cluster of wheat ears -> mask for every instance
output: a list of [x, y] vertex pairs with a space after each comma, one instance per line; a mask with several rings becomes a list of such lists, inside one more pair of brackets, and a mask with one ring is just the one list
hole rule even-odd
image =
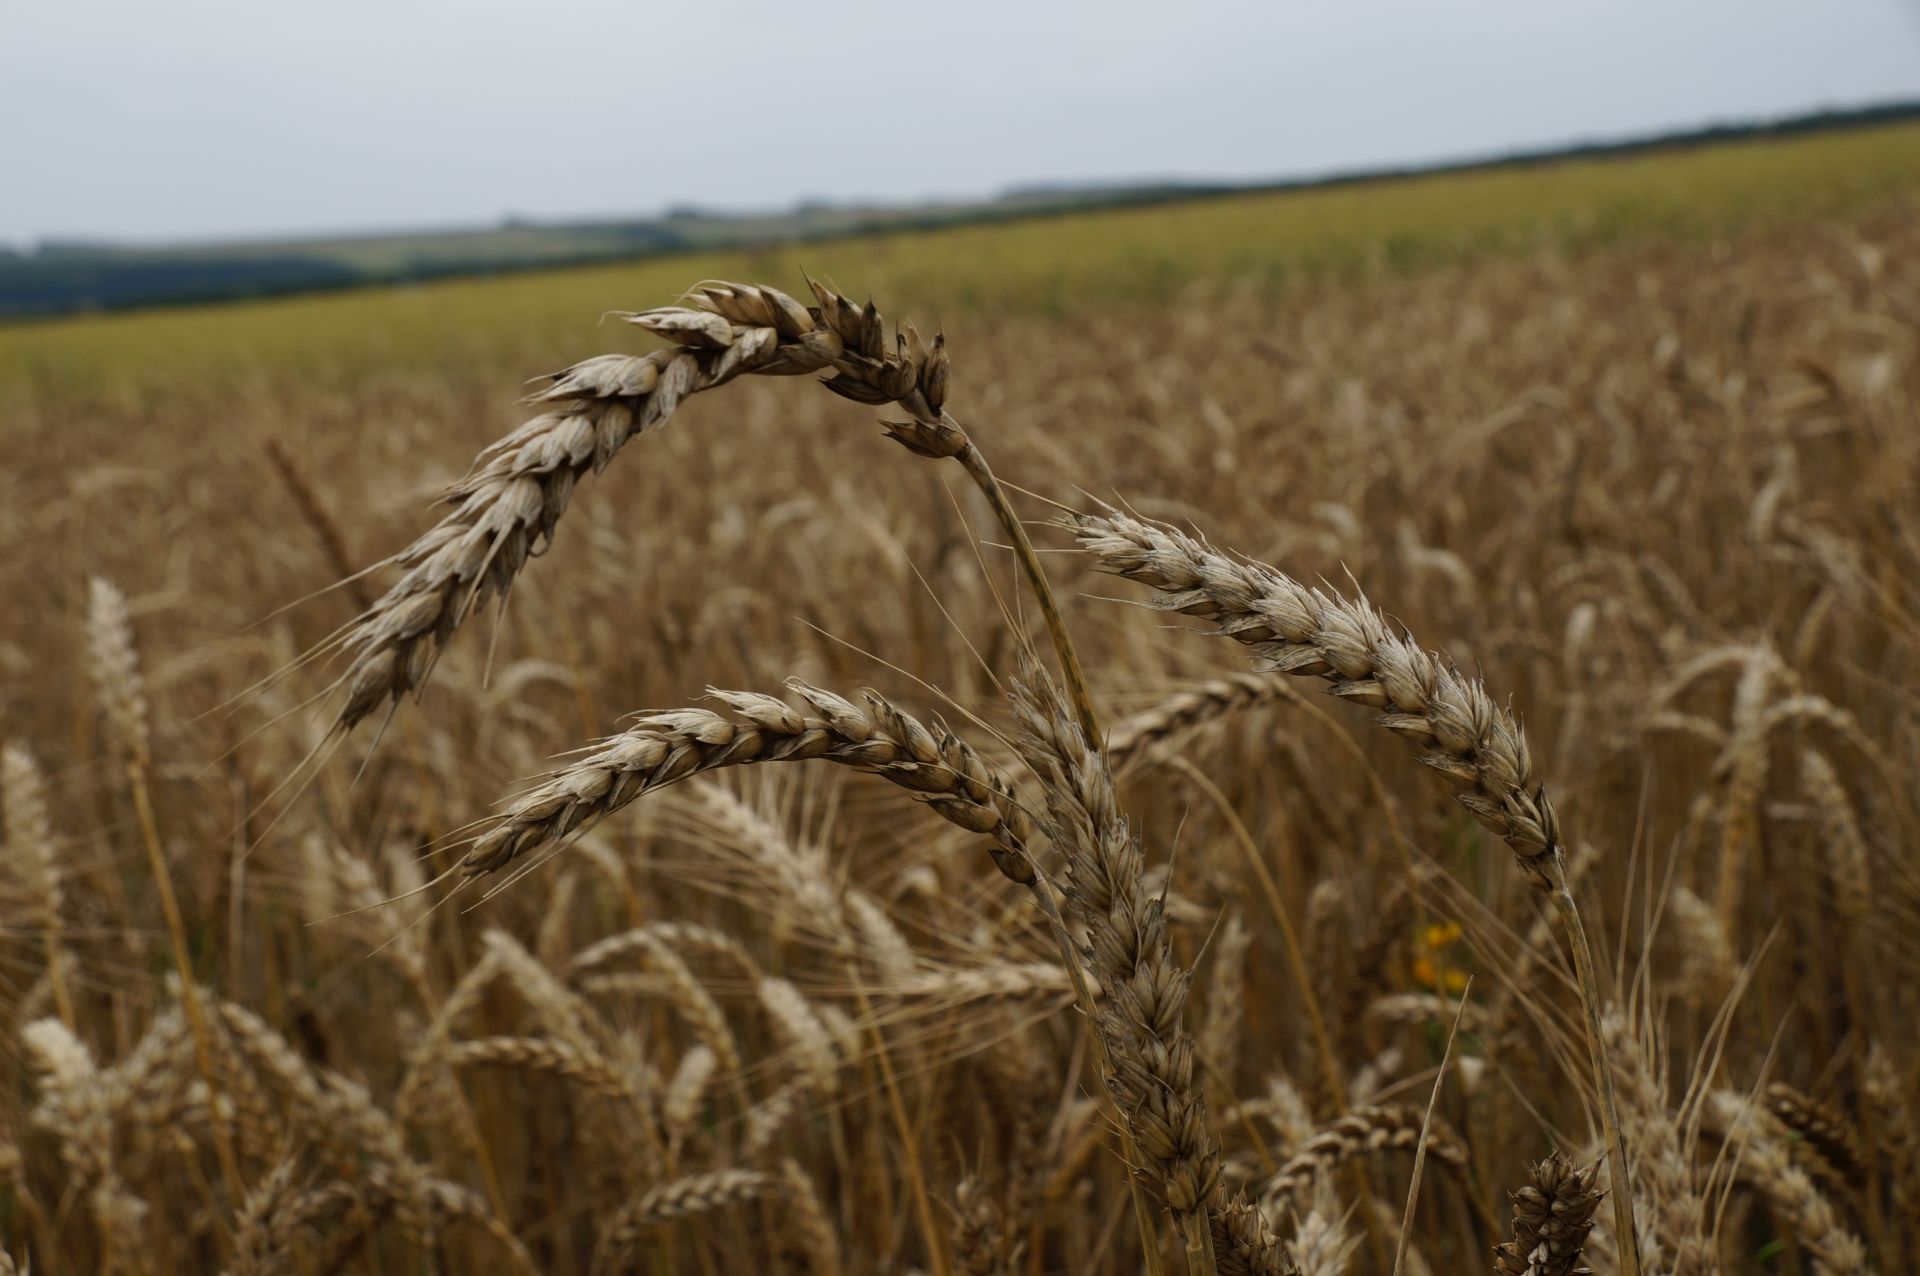
[[[1109, 412], [1143, 459], [1110, 503], [1061, 485], [1024, 520], [971, 430], [947, 410], [971, 388], [963, 359], [831, 288], [704, 283], [676, 305], [625, 315], [660, 348], [585, 359], [539, 383], [532, 418], [482, 451], [434, 526], [377, 568], [355, 574], [339, 496], [277, 439], [265, 469], [358, 610], [295, 659], [291, 628], [154, 671], [122, 591], [96, 576], [85, 599], [86, 730], [51, 777], [21, 741], [4, 751], [6, 1003], [24, 1067], [0, 1111], [0, 1270], [270, 1273], [441, 1271], [1152, 1272], [1857, 1273], [1920, 1263], [1920, 1049], [1913, 1032], [1914, 756], [1920, 703], [1900, 673], [1920, 639], [1913, 413], [1920, 402], [1920, 284], [1861, 236], [1823, 289], [1787, 296], [1799, 240], [1737, 298], [1660, 296], [1662, 259], [1478, 268], [1502, 300], [1557, 282], [1579, 314], [1508, 311], [1533, 359], [1588, 334], [1578, 391], [1463, 375], [1460, 347], [1496, 344], [1499, 306], [1458, 279], [1385, 285], [1365, 296], [1427, 317], [1383, 323], [1324, 298], [1289, 349], [1227, 295], [1172, 308], [1162, 329], [1086, 331], [1101, 360], [1071, 410]], [[882, 413], [886, 435], [920, 462], [847, 439], [821, 469], [733, 478], [753, 454], [693, 441], [665, 461], [734, 494], [561, 527], [577, 489], [702, 392], [795, 376]], [[1317, 566], [1294, 574], [1209, 544], [1200, 500], [1258, 482], [1288, 494], [1266, 552]], [[659, 661], [699, 678], [775, 676], [603, 728], [600, 682], [657, 689]], [[476, 784], [584, 731], [598, 738], [484, 815]], [[814, 451], [790, 389], [742, 405], [776, 456]], [[1637, 262], [1639, 303], [1712, 318], [1649, 335], [1602, 304]], [[230, 712], [156, 724], [155, 704], [222, 700], [275, 716], [247, 738]], [[1050, 575], [1115, 577], [1116, 599], [1061, 599]], [[1353, 368], [1404, 355], [1405, 395], [1356, 382]], [[1457, 652], [1441, 656], [1407, 631], [1395, 585]], [[1013, 443], [1044, 473], [1073, 472], [1070, 443]], [[940, 501], [991, 524], [929, 542]], [[1331, 489], [1318, 498], [1244, 469], [1293, 466]], [[816, 626], [784, 656], [770, 626], [784, 608]], [[1419, 389], [1445, 382], [1451, 425], [1429, 430]], [[889, 467], [966, 477], [909, 497]], [[1264, 396], [1288, 406], [1251, 436], [1232, 417]], [[444, 680], [458, 704], [431, 720], [409, 703]], [[860, 665], [899, 675], [894, 695], [850, 684]], [[212, 733], [211, 766], [174, 756], [190, 732]], [[1048, 414], [985, 384], [988, 411]], [[1753, 373], [1786, 344], [1797, 361], [1765, 385]], [[1522, 714], [1551, 723], [1552, 753], [1531, 747]], [[1383, 349], [1415, 321], [1433, 348]], [[235, 698], [230, 658], [266, 675]], [[1308, 402], [1332, 420], [1288, 432]], [[1436, 774], [1403, 783], [1394, 755]]]

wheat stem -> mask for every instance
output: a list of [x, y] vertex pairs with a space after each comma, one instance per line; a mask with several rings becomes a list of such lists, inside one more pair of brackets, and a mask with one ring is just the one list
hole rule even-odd
[[969, 441], [955, 457], [978, 486], [1012, 542], [1014, 551], [1033, 591], [1052, 640], [1081, 729], [1096, 748], [1105, 738], [1093, 698], [1074, 644], [1043, 567], [1020, 519], [1012, 508], [979, 448]]
[[1601, 1102], [1603, 1126], [1613, 1166], [1611, 1198], [1622, 1276], [1639, 1276], [1642, 1263], [1634, 1217], [1629, 1163], [1622, 1129], [1612, 1068], [1605, 1054], [1601, 1004], [1596, 968], [1587, 934], [1568, 885], [1564, 855], [1557, 853], [1545, 857], [1551, 900], [1567, 931], [1582, 1002], [1590, 1059]]
[[169, 933], [174, 963], [180, 980], [180, 997], [193, 1037], [196, 1065], [208, 1092], [210, 1122], [215, 1150], [227, 1188], [235, 1200], [243, 1198], [245, 1189], [233, 1148], [227, 1118], [218, 1099], [221, 1093], [212, 1060], [211, 1035], [200, 1000], [183, 918], [164, 856], [144, 769], [135, 762], [128, 767], [129, 782], [140, 828]]

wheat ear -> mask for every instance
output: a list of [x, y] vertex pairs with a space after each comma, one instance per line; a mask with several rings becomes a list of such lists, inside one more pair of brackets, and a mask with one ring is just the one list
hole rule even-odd
[[984, 494], [1014, 546], [1040, 606], [1086, 731], [1100, 737], [1091, 694], [1039, 558], [983, 454], [945, 410], [950, 366], [942, 335], [927, 344], [909, 323], [888, 340], [886, 323], [871, 301], [862, 306], [810, 279], [817, 306], [808, 307], [770, 286], [717, 282], [698, 286], [686, 305], [626, 315], [627, 321], [678, 344], [644, 355], [599, 355], [563, 370], [530, 400], [543, 411], [480, 453], [468, 474], [444, 498], [452, 508], [435, 526], [388, 562], [405, 570], [399, 581], [357, 617], [339, 638], [350, 658], [335, 726], [348, 730], [380, 707], [422, 687], [440, 650], [460, 625], [495, 594], [504, 596], [530, 557], [550, 542], [580, 478], [601, 471], [630, 439], [663, 425], [686, 398], [744, 375], [800, 375], [827, 371], [826, 388], [857, 403], [900, 407], [910, 420], [886, 423], [889, 435], [919, 455], [957, 460]]
[[1816, 1276], [1862, 1276], [1867, 1270], [1867, 1249], [1858, 1236], [1842, 1224], [1838, 1212], [1802, 1170], [1792, 1164], [1788, 1151], [1789, 1133], [1781, 1124], [1744, 1096], [1717, 1089], [1708, 1095], [1708, 1109], [1738, 1153], [1737, 1173], [1760, 1192], [1779, 1221], [1786, 1225], [1811, 1257], [1811, 1267]]
[[1593, 1225], [1592, 1220], [1604, 1193], [1595, 1186], [1596, 1168], [1582, 1169], [1557, 1152], [1531, 1169], [1528, 1183], [1513, 1193], [1513, 1236], [1496, 1249], [1494, 1263], [1495, 1276], [1577, 1276], [1588, 1269], [1580, 1267], [1581, 1250]]
[[1145, 1164], [1159, 1184], [1176, 1225], [1187, 1240], [1189, 1267], [1196, 1273], [1216, 1270], [1211, 1218], [1220, 1171], [1220, 1153], [1209, 1128], [1193, 1043], [1182, 1022], [1192, 973], [1174, 959], [1166, 928], [1164, 899], [1146, 897], [1142, 884], [1144, 857], [1139, 839], [1119, 810], [1111, 769], [1047, 682], [1015, 686], [1014, 707], [1023, 729], [1022, 750], [1046, 794], [1045, 830], [1065, 860], [1068, 905], [1088, 928], [1083, 964], [1109, 993], [1093, 1020], [1104, 1050], [1108, 1089]]
[[1509, 845], [1525, 878], [1548, 895], [1569, 935], [1586, 1024], [1590, 1059], [1611, 1155], [1616, 1163], [1613, 1209], [1621, 1246], [1622, 1276], [1639, 1276], [1641, 1268], [1629, 1181], [1629, 1165], [1601, 1023], [1602, 1003], [1593, 952], [1569, 886], [1559, 824], [1544, 786], [1536, 780], [1523, 731], [1510, 712], [1497, 705], [1481, 684], [1392, 630], [1385, 617], [1364, 600], [1354, 601], [1303, 585], [1269, 566], [1235, 560], [1182, 533], [1116, 513], [1068, 516], [1066, 523], [1101, 570], [1150, 586], [1156, 608], [1213, 621], [1218, 633], [1253, 648], [1260, 665], [1269, 671], [1324, 678], [1335, 696], [1380, 710], [1377, 722], [1428, 750], [1419, 759], [1454, 785], [1456, 800]]
[[66, 957], [62, 940], [62, 909], [64, 901], [60, 867], [56, 858], [45, 783], [30, 751], [10, 743], [0, 749], [0, 804], [4, 804], [4, 841], [8, 854], [17, 860], [36, 897], [45, 933], [48, 978], [60, 1020], [72, 1031], [77, 1025], [66, 969]]
[[991, 852], [1001, 872], [1016, 883], [1030, 884], [1037, 880], [1025, 848], [1032, 824], [1014, 797], [1011, 785], [986, 765], [969, 745], [937, 724], [933, 731], [874, 692], [867, 692], [865, 710], [839, 696], [795, 680], [787, 684], [813, 711], [806, 714], [779, 698], [748, 692], [713, 692], [742, 722], [698, 707], [643, 715], [632, 729], [611, 738], [512, 803], [497, 824], [478, 839], [463, 862], [470, 873], [492, 872], [531, 850], [620, 809], [650, 791], [706, 770], [754, 763], [821, 759], [877, 775], [909, 791], [948, 821], [995, 839]]

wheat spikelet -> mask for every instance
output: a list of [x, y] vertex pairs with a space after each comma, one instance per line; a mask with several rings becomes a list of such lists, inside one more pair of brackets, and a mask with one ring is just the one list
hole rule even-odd
[[845, 902], [858, 932], [860, 950], [892, 984], [911, 980], [918, 970], [919, 960], [911, 945], [879, 902], [863, 891], [853, 889], [848, 891]]
[[876, 693], [868, 692], [865, 711], [839, 696], [794, 680], [787, 685], [815, 711], [807, 716], [778, 698], [746, 692], [711, 692], [746, 721], [742, 725], [703, 708], [644, 714], [634, 728], [610, 739], [511, 804], [498, 824], [477, 840], [463, 863], [470, 873], [492, 872], [536, 847], [610, 814], [652, 790], [703, 771], [753, 763], [820, 758], [874, 774], [909, 790], [944, 818], [971, 832], [993, 835], [995, 864], [1012, 880], [1025, 884], [1036, 880], [1024, 848], [1030, 825], [1006, 781], [992, 772], [970, 747], [946, 730], [931, 731]]
[[195, 976], [184, 920], [161, 839], [148, 786], [152, 758], [147, 695], [124, 596], [109, 582], [96, 576], [90, 580], [86, 633], [90, 667], [101, 704], [110, 724], [116, 752], [123, 763], [151, 873], [167, 927], [178, 990], [193, 1035], [198, 1071], [212, 1098], [214, 1141], [223, 1176], [234, 1196], [241, 1194], [242, 1182], [219, 1097], [212, 1053], [212, 1036]]
[[[1367, 1004], [1366, 1014], [1368, 1018], [1401, 1025], [1450, 1024], [1459, 1010], [1458, 1004], [1443, 996], [1431, 993], [1394, 993], [1376, 997]], [[1478, 1031], [1483, 1025], [1483, 1017], [1476, 1007], [1469, 1005], [1461, 1017], [1461, 1026], [1464, 1031]]]
[[1181, 533], [1153, 526], [1123, 514], [1073, 515], [1067, 523], [1101, 570], [1137, 581], [1157, 591], [1156, 608], [1215, 621], [1219, 633], [1251, 647], [1265, 666], [1274, 672], [1325, 678], [1334, 696], [1381, 710], [1377, 722], [1429, 750], [1419, 760], [1456, 787], [1456, 799], [1511, 847], [1522, 870], [1543, 890], [1551, 886], [1544, 860], [1562, 854], [1557, 820], [1543, 786], [1536, 780], [1524, 733], [1511, 714], [1497, 705], [1478, 681], [1461, 675], [1438, 656], [1393, 633], [1384, 617], [1363, 600], [1355, 602], [1302, 585], [1268, 566], [1236, 561]]
[[119, 1062], [105, 1071], [105, 1082], [112, 1097], [110, 1106], [130, 1119], [151, 1126], [162, 1126], [170, 1119], [194, 1069], [192, 1043], [184, 1013], [176, 1006], [163, 1010], [150, 1021], [138, 1042]]
[[67, 978], [66, 956], [62, 941], [64, 899], [61, 870], [57, 858], [44, 780], [32, 756], [24, 747], [9, 743], [0, 749], [0, 803], [4, 809], [4, 844], [10, 857], [25, 870], [23, 875], [35, 897], [44, 930], [49, 983], [63, 1023], [72, 1028], [77, 1022]]
[[1352, 1255], [1362, 1238], [1358, 1233], [1349, 1234], [1345, 1228], [1346, 1212], [1340, 1209], [1329, 1181], [1323, 1178], [1316, 1182], [1311, 1206], [1307, 1215], [1299, 1220], [1294, 1236], [1287, 1244], [1287, 1252], [1302, 1276], [1345, 1276]]
[[363, 1184], [393, 1204], [401, 1225], [417, 1243], [424, 1243], [450, 1220], [466, 1219], [494, 1230], [494, 1219], [484, 1203], [463, 1187], [434, 1177], [408, 1152], [405, 1139], [389, 1115], [375, 1105], [364, 1086], [307, 1064], [278, 1033], [251, 1011], [229, 1002], [218, 1002], [218, 1014], [240, 1054], [289, 1102], [302, 1135], [346, 1165], [365, 1165]]
[[56, 1136], [76, 1189], [83, 1189], [110, 1267], [117, 1261], [140, 1271], [149, 1208], [124, 1182], [114, 1154], [115, 1106], [110, 1078], [97, 1067], [91, 1050], [58, 1019], [42, 1019], [26, 1025], [21, 1036], [39, 1079], [41, 1095], [31, 1120]]
[[357, 608], [364, 612], [372, 605], [373, 600], [363, 580], [357, 574], [345, 533], [296, 459], [279, 437], [270, 435], [264, 447], [269, 460], [287, 488], [304, 520], [312, 530], [320, 545], [329, 568], [340, 581]]
[[[1696, 1276], [1715, 1270], [1709, 1239], [1709, 1210], [1700, 1176], [1692, 1164], [1692, 1143], [1687, 1124], [1669, 1111], [1662, 1082], [1643, 1045], [1632, 1033], [1623, 1015], [1610, 1012], [1603, 1024], [1604, 1040], [1619, 1077], [1624, 1116], [1633, 1134], [1638, 1155], [1631, 1169], [1651, 1186], [1648, 1235], [1673, 1276]], [[1624, 1176], [1610, 1167], [1610, 1190], [1618, 1191]]]
[[1497, 1276], [1590, 1276], [1590, 1269], [1581, 1265], [1581, 1253], [1603, 1194], [1595, 1185], [1596, 1169], [1582, 1169], [1557, 1152], [1531, 1169], [1528, 1183], [1512, 1194], [1513, 1217], [1512, 1238], [1496, 1249], [1494, 1267]]
[[1004, 1001], [1071, 991], [1070, 977], [1055, 964], [1043, 962], [1005, 962], [973, 966], [954, 966], [912, 975], [889, 983], [884, 990], [888, 996], [904, 999], [923, 999], [957, 1004], [976, 1001]]
[[20, 1034], [39, 1081], [40, 1101], [33, 1114], [34, 1122], [59, 1137], [63, 1157], [81, 1184], [92, 1184], [112, 1175], [112, 1142], [113, 1122], [111, 1097], [89, 1048], [58, 1019], [42, 1019], [27, 1025]]
[[518, 996], [546, 1032], [588, 1051], [598, 1051], [603, 1041], [599, 1023], [592, 1005], [558, 978], [511, 933], [497, 926], [483, 934], [483, 948], [501, 977], [513, 987]]
[[[1386, 1151], [1414, 1152], [1420, 1143], [1424, 1112], [1400, 1105], [1361, 1106], [1317, 1129], [1262, 1187], [1262, 1204], [1271, 1212], [1284, 1208], [1292, 1196], [1310, 1189], [1317, 1180], [1359, 1156]], [[1427, 1133], [1427, 1154], [1458, 1170], [1467, 1164], [1466, 1149], [1450, 1127], [1436, 1116]]]
[[675, 951], [648, 932], [636, 931], [628, 934], [645, 935], [640, 947], [646, 954], [646, 963], [664, 982], [668, 999], [725, 1072], [734, 1073], [741, 1068], [741, 1055], [730, 1026], [721, 1008]]
[[29, 750], [10, 742], [0, 749], [0, 803], [4, 803], [4, 843], [9, 853], [21, 867], [49, 917], [49, 925], [56, 925], [62, 902], [61, 874], [56, 855], [44, 779]]
[[788, 1209], [783, 1220], [799, 1245], [809, 1276], [839, 1276], [843, 1268], [840, 1242], [823, 1204], [813, 1178], [798, 1162], [788, 1157], [781, 1162], [781, 1185], [782, 1199]]
[[721, 838], [709, 839], [702, 828], [702, 838], [742, 850], [757, 869], [763, 869], [803, 923], [818, 937], [838, 947], [847, 943], [848, 929], [843, 907], [843, 889], [832, 873], [827, 847], [820, 843], [792, 838], [784, 827], [732, 791], [716, 783], [701, 778], [686, 789], [702, 821], [711, 824]]
[[962, 1276], [1012, 1276], [1018, 1269], [1018, 1246], [1012, 1242], [1000, 1211], [981, 1179], [976, 1174], [968, 1174], [957, 1184], [952, 1205], [951, 1243], [955, 1271]]
[[751, 1162], [765, 1156], [788, 1125], [798, 1113], [801, 1100], [805, 1097], [808, 1088], [804, 1082], [793, 1082], [783, 1087], [748, 1111], [742, 1119], [744, 1157]]
[[1823, 836], [1822, 844], [1838, 905], [1844, 918], [1855, 924], [1863, 923], [1872, 913], [1873, 874], [1867, 845], [1851, 800], [1833, 764], [1819, 751], [1810, 747], [1801, 753], [1801, 779], [1806, 792], [1816, 807]]
[[1203, 1022], [1198, 1035], [1200, 1057], [1213, 1075], [1231, 1083], [1240, 1049], [1246, 1014], [1245, 1004], [1247, 960], [1253, 937], [1237, 910], [1230, 912], [1212, 941], [1208, 960], [1210, 969]]
[[758, 998], [778, 1033], [792, 1051], [810, 1086], [819, 1093], [829, 1095], [837, 1090], [840, 1059], [831, 1033], [809, 1001], [789, 980], [769, 976], [762, 979], [757, 989]]
[[1796, 1156], [1805, 1156], [1828, 1182], [1856, 1189], [1865, 1181], [1866, 1174], [1859, 1142], [1848, 1118], [1833, 1108], [1814, 1100], [1791, 1085], [1776, 1081], [1768, 1085], [1761, 1095], [1766, 1111], [1797, 1139]]
[[299, 1183], [296, 1160], [284, 1155], [263, 1178], [251, 1186], [238, 1211], [234, 1233], [232, 1257], [225, 1276], [270, 1276], [289, 1269], [293, 1234], [299, 1226], [299, 1202], [306, 1189]]
[[1229, 1125], [1254, 1120], [1264, 1120], [1278, 1137], [1277, 1152], [1286, 1153], [1304, 1144], [1313, 1134], [1315, 1125], [1310, 1108], [1300, 1090], [1284, 1072], [1275, 1072], [1266, 1079], [1266, 1092], [1241, 1101], [1223, 1113], [1223, 1121]]
[[499, 960], [488, 952], [465, 970], [406, 1052], [406, 1069], [393, 1099], [394, 1118], [406, 1126], [421, 1118], [444, 1121], [464, 1103], [452, 1085], [450, 1074], [440, 1055], [462, 1021], [478, 1007], [499, 972]]
[[764, 1172], [735, 1169], [725, 1169], [690, 1175], [661, 1184], [638, 1195], [619, 1210], [603, 1229], [590, 1269], [594, 1276], [612, 1276], [628, 1269], [636, 1251], [649, 1232], [661, 1225], [756, 1200], [774, 1187], [775, 1180]]
[[1211, 1220], [1212, 1238], [1220, 1276], [1302, 1276], [1299, 1269], [1286, 1249], [1274, 1235], [1262, 1211], [1238, 1196], [1215, 1209]]
[[552, 385], [531, 397], [543, 412], [482, 452], [467, 475], [445, 497], [452, 510], [433, 528], [388, 562], [404, 570], [400, 579], [354, 622], [341, 641], [350, 658], [337, 724], [348, 730], [384, 703], [397, 700], [422, 686], [440, 650], [463, 622], [495, 594], [504, 595], [530, 556], [550, 542], [580, 478], [603, 469], [629, 440], [665, 424], [685, 398], [745, 374], [792, 375], [831, 370], [827, 388], [866, 405], [899, 404], [914, 420], [894, 427], [895, 438], [928, 455], [955, 455], [966, 438], [941, 418], [948, 368], [943, 339], [926, 347], [909, 325], [887, 342], [884, 322], [871, 303], [860, 308], [823, 286], [813, 286], [819, 306], [810, 310], [775, 288], [715, 283], [698, 290], [692, 308], [667, 308], [628, 316], [628, 321], [680, 344], [642, 356], [599, 355], [553, 375]]
[[96, 576], [89, 582], [89, 605], [86, 630], [91, 670], [100, 703], [112, 728], [112, 740], [123, 761], [143, 773], [150, 768], [149, 706], [124, 595], [109, 581]]
[[1674, 940], [1680, 950], [1674, 985], [1679, 993], [1697, 1005], [1712, 1006], [1719, 1004], [1737, 980], [1739, 965], [1720, 913], [1686, 886], [1673, 887], [1668, 902], [1669, 916], [1675, 927]]
[[1750, 850], [1760, 835], [1760, 801], [1767, 779], [1769, 763], [1769, 732], [1765, 715], [1774, 685], [1787, 673], [1771, 647], [1759, 642], [1750, 649], [1734, 691], [1728, 742], [1716, 767], [1726, 775], [1717, 905], [1730, 931], [1733, 927]]
[[[1567, 883], [1566, 858], [1555, 813], [1543, 784], [1535, 779], [1525, 735], [1515, 717], [1492, 700], [1482, 685], [1393, 631], [1374, 607], [1309, 588], [1265, 565], [1237, 562], [1176, 531], [1155, 527], [1122, 514], [1068, 515], [1065, 522], [1100, 569], [1154, 588], [1157, 609], [1213, 620], [1219, 634], [1251, 647], [1269, 671], [1327, 679], [1330, 693], [1383, 711], [1375, 721], [1429, 750], [1418, 759], [1454, 786], [1456, 799], [1509, 846], [1523, 875], [1549, 898], [1567, 930], [1583, 1009], [1589, 1058], [1613, 1161], [1625, 1166], [1628, 1157], [1611, 1066], [1603, 1043], [1602, 1002], [1594, 952]], [[1612, 1194], [1624, 1276], [1640, 1276], [1640, 1263], [1630, 1186], [1623, 1181]]]
[[1861, 1097], [1866, 1126], [1872, 1131], [1876, 1163], [1886, 1168], [1887, 1194], [1892, 1204], [1896, 1230], [1910, 1246], [1917, 1241], [1915, 1220], [1920, 1218], [1920, 1128], [1903, 1087], [1898, 1064], [1886, 1044], [1876, 1040], [1869, 1049], [1861, 1071]]

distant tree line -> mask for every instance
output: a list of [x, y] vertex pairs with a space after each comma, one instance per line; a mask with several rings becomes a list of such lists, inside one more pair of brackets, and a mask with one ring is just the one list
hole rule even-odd
[[737, 217], [682, 207], [657, 220], [540, 225], [516, 218], [498, 232], [470, 231], [397, 236], [416, 251], [386, 254], [379, 266], [365, 262], [367, 237], [304, 243], [280, 253], [259, 245], [166, 249], [50, 244], [27, 254], [0, 248], [0, 318], [192, 303], [628, 260], [670, 253], [879, 232], [912, 230], [1252, 192], [1298, 190], [1394, 180], [1430, 174], [1524, 167], [1584, 158], [1630, 155], [1741, 140], [1785, 137], [1920, 119], [1920, 100], [1758, 122], [1725, 124], [1631, 140], [1584, 143], [1439, 165], [1380, 168], [1308, 179], [1230, 184], [1162, 182], [1100, 185], [1038, 185], [1009, 190], [993, 201], [934, 208], [845, 208], [819, 203], [798, 207], [782, 218]]

